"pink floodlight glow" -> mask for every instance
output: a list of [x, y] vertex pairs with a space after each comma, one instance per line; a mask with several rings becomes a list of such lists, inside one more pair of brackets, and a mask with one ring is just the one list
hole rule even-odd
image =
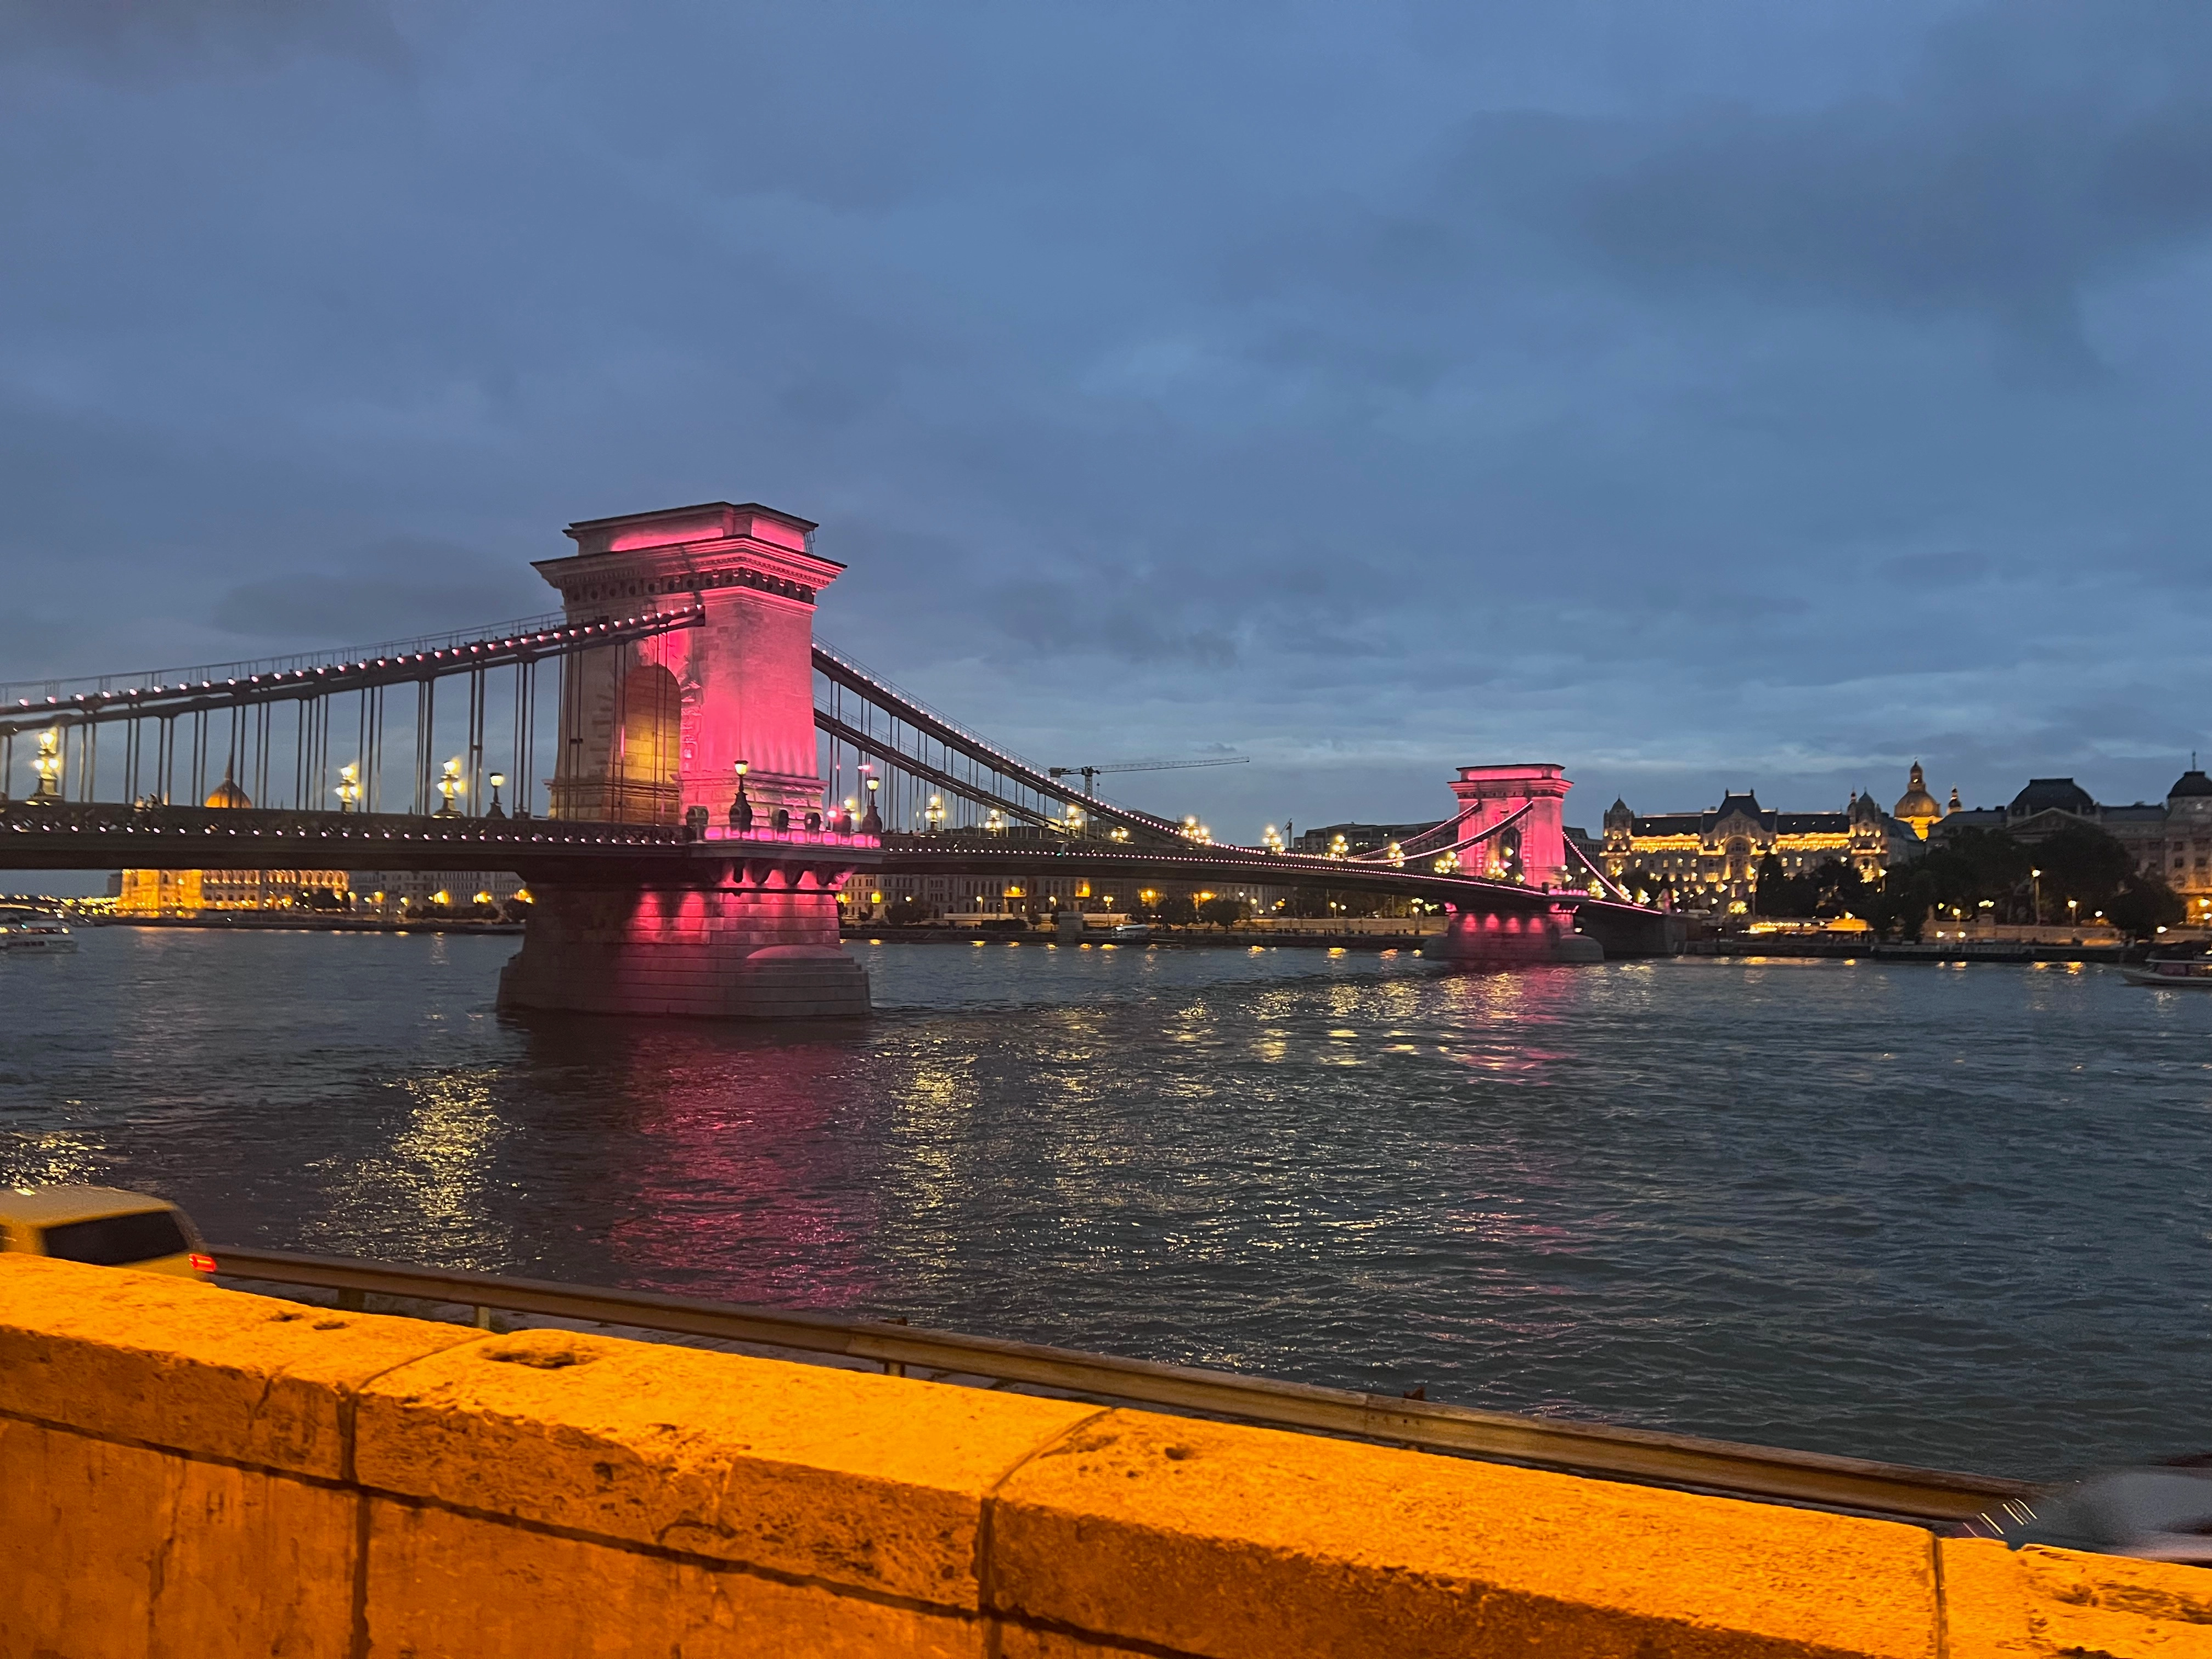
[[1450, 786], [1461, 808], [1460, 835], [1469, 837], [1503, 825], [1507, 818], [1520, 815], [1510, 833], [1483, 842], [1482, 876], [1506, 875], [1505, 864], [1517, 854], [1518, 878], [1534, 889], [1564, 885], [1569, 876], [1563, 819], [1563, 799], [1572, 786], [1560, 766], [1543, 763], [1462, 768]]

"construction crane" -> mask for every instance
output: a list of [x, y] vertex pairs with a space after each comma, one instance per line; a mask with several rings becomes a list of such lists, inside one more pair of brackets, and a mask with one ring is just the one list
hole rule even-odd
[[1083, 789], [1086, 797], [1094, 794], [1093, 781], [1097, 775], [1109, 774], [1193, 769], [1249, 763], [1249, 757], [1227, 757], [1180, 762], [1139, 761], [1079, 767], [1050, 767], [1047, 774], [1055, 781], [1068, 775], [1079, 775], [1083, 780]]

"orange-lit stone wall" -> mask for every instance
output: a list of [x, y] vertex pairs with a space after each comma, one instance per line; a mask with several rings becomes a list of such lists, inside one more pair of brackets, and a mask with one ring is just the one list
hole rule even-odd
[[597, 1654], [1104, 1656], [1365, 1659], [2180, 1659], [2212, 1653], [2212, 1580], [2197, 1570], [1933, 1537], [1916, 1528], [1547, 1474], [1316, 1437], [561, 1332], [509, 1334], [303, 1307], [166, 1278], [0, 1255], [0, 1656], [463, 1655], [536, 1659]]

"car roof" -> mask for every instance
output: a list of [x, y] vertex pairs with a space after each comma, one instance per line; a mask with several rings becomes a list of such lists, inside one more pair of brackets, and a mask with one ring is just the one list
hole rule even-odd
[[51, 1185], [28, 1188], [0, 1188], [0, 1222], [42, 1224], [173, 1207], [167, 1201], [153, 1195], [121, 1189], [82, 1185]]

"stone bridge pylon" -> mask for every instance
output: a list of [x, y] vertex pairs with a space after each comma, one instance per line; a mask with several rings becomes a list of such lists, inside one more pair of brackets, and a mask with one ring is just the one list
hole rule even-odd
[[[1459, 806], [1455, 840], [1484, 836], [1462, 855], [1462, 867], [1472, 876], [1521, 883], [1541, 891], [1571, 886], [1562, 804], [1572, 785], [1557, 763], [1525, 763], [1462, 767], [1450, 786]], [[1606, 952], [1598, 940], [1577, 930], [1577, 907], [1563, 901], [1541, 910], [1524, 912], [1455, 908], [1440, 952], [1447, 960], [1503, 965], [1600, 961]]]
[[874, 840], [823, 822], [812, 690], [812, 625], [817, 596], [844, 568], [811, 551], [812, 523], [761, 506], [715, 503], [572, 524], [574, 555], [535, 564], [574, 620], [693, 606], [697, 623], [580, 656], [563, 685], [550, 804], [556, 819], [692, 825], [720, 858], [689, 861], [677, 872], [591, 871], [567, 879], [532, 879], [533, 908], [522, 948], [501, 975], [499, 1005], [512, 1009], [736, 1018], [823, 1018], [868, 1012], [866, 971], [839, 945], [837, 889]]

